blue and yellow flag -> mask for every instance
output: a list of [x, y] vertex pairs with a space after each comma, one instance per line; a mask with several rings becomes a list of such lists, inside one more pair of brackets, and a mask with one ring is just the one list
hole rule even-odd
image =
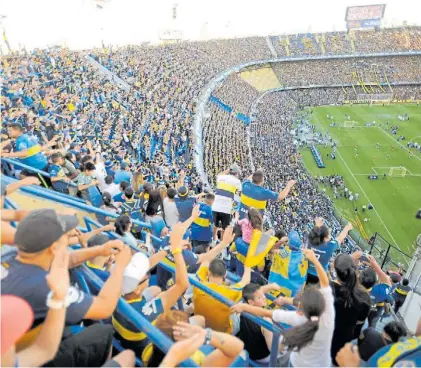
[[264, 259], [271, 249], [276, 243], [279, 239], [266, 233], [262, 233], [260, 230], [254, 229], [253, 234], [244, 264], [247, 267], [253, 267], [258, 265]]

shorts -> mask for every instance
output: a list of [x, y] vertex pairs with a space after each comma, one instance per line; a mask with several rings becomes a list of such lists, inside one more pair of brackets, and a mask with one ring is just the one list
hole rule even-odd
[[48, 367], [100, 367], [107, 362], [108, 357], [112, 347], [112, 341], [114, 333], [113, 326], [98, 323], [88, 327], [64, 340], [60, 343], [58, 351], [54, 359], [44, 365]]
[[214, 225], [217, 227], [222, 227], [222, 229], [223, 229], [227, 228], [230, 224], [231, 222], [232, 216], [233, 215], [220, 212], [215, 212], [214, 210], [213, 215]]

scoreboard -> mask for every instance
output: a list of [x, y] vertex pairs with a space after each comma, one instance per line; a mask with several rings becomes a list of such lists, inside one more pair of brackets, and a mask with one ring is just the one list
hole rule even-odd
[[355, 6], [347, 7], [345, 19], [348, 29], [357, 28], [368, 28], [379, 27], [381, 20], [383, 17], [386, 5], [384, 4], [375, 4], [377, 5], [359, 6]]

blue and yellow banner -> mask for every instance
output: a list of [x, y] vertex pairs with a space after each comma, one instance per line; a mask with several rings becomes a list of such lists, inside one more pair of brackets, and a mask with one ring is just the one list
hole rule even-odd
[[247, 255], [244, 264], [247, 267], [253, 267], [258, 265], [264, 259], [271, 249], [276, 243], [279, 239], [266, 233], [263, 233], [259, 230], [255, 229], [253, 232], [252, 240], [251, 240]]

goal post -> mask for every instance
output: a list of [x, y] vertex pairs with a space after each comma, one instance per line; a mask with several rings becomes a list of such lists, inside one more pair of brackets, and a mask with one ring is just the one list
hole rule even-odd
[[390, 168], [389, 169], [388, 176], [393, 177], [405, 177], [408, 171], [405, 167], [392, 167]]

